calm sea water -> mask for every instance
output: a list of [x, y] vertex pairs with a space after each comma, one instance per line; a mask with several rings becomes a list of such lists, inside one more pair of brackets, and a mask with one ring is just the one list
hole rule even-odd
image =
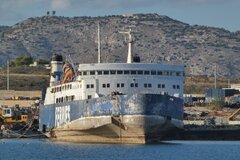
[[240, 160], [240, 141], [167, 141], [160, 144], [144, 145], [137, 145], [95, 144], [81, 144], [67, 143], [51, 142], [47, 140], [17, 139], [0, 139], [0, 160], [42, 160], [46, 159], [57, 160], [112, 160], [110, 159], [119, 160], [178, 160]]

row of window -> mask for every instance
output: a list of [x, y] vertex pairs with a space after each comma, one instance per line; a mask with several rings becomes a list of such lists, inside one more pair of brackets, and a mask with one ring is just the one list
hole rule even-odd
[[64, 85], [52, 88], [52, 92], [51, 90], [52, 93], [60, 92], [66, 90], [72, 89], [72, 84], [68, 84]]
[[68, 96], [57, 98], [56, 99], [56, 103], [70, 102], [74, 100], [75, 98], [75, 96], [73, 95], [69, 96]]
[[87, 84], [86, 87], [87, 89], [92, 88], [94, 88], [94, 84]]
[[[144, 88], [152, 88], [152, 84], [150, 83], [144, 83]], [[139, 87], [138, 86], [138, 83], [132, 83], [131, 82], [130, 87], [135, 88]], [[110, 88], [110, 83], [106, 83], [108, 84], [102, 84], [102, 88]], [[124, 83], [117, 83], [117, 88], [124, 88]], [[157, 87], [160, 88], [164, 89], [165, 88], [165, 84], [158, 84]], [[172, 88], [175, 89], [180, 89], [180, 85], [174, 85], [176, 84], [172, 85]]]
[[102, 71], [98, 70], [100, 71], [81, 71], [77, 73], [80, 75], [117, 75], [115, 74], [122, 75], [130, 75], [128, 74], [133, 75], [155, 75], [172, 76], [183, 76], [183, 73], [182, 72], [166, 71], [162, 71], [150, 70], [152, 71], [146, 70], [100, 70]]

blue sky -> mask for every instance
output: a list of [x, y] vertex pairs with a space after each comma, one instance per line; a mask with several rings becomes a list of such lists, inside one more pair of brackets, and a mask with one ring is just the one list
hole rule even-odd
[[235, 31], [240, 30], [240, 0], [0, 0], [0, 25], [12, 25], [30, 17], [41, 16], [46, 15], [46, 13], [49, 9], [49, 11], [56, 10], [56, 15], [63, 16], [94, 16], [115, 15], [119, 15], [127, 13], [157, 13], [161, 15], [166, 15], [171, 18], [175, 19], [194, 25], [194, 24], [210, 26], [224, 28], [231, 31]]

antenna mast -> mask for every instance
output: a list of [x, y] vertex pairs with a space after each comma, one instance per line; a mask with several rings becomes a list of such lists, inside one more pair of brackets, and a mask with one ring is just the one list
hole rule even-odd
[[98, 63], [101, 63], [101, 46], [100, 33], [100, 23], [98, 23]]
[[128, 52], [127, 63], [132, 63], [132, 47], [133, 39], [131, 33], [131, 29], [128, 30], [130, 31], [119, 31], [119, 33], [126, 34], [129, 36], [128, 45]]

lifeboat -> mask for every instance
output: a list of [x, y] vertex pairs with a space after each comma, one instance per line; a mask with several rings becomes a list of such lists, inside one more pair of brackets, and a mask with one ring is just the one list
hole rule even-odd
[[61, 82], [61, 84], [71, 81], [72, 81], [73, 77], [74, 79], [75, 74], [71, 65], [67, 63], [66, 62], [63, 66], [63, 78]]

